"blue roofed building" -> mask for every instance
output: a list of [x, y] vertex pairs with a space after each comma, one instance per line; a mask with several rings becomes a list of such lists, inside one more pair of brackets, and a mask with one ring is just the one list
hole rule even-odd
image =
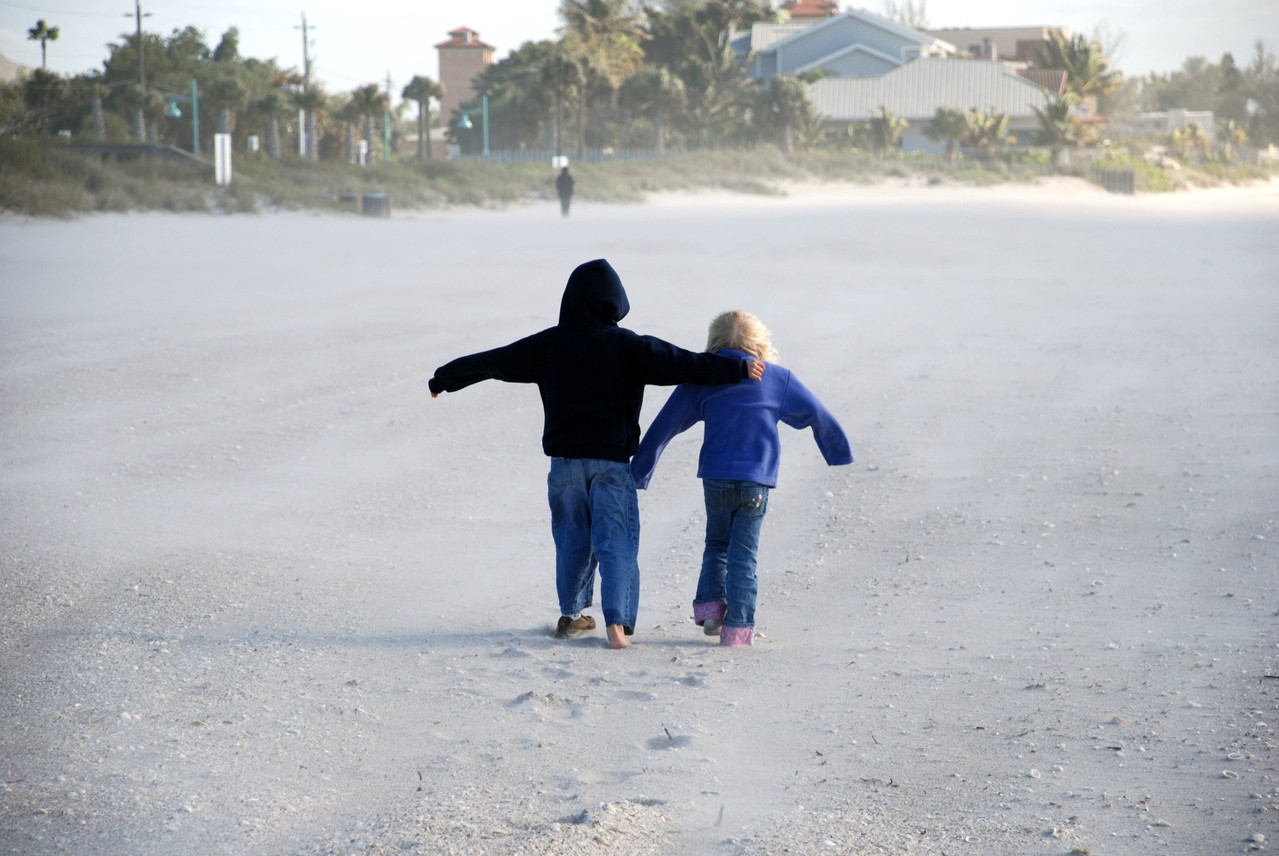
[[776, 75], [800, 75], [816, 71], [835, 76], [862, 77], [883, 75], [914, 59], [955, 54], [954, 45], [867, 11], [852, 10], [819, 20], [790, 20], [779, 23], [756, 22], [749, 32], [744, 31], [733, 34], [733, 50], [745, 61], [748, 74], [753, 78], [763, 80]]

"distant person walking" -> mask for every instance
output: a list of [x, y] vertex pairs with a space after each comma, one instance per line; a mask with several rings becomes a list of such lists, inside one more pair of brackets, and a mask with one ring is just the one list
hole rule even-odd
[[569, 168], [565, 165], [556, 179], [556, 189], [561, 203], [562, 215], [566, 217], [569, 215], [571, 200], [574, 190], [574, 180], [569, 171]]
[[[738, 648], [753, 645], [757, 588], [756, 563], [760, 532], [771, 488], [777, 485], [781, 447], [777, 426], [780, 421], [796, 429], [811, 428], [820, 452], [829, 466], [853, 462], [849, 441], [834, 415], [788, 370], [773, 363], [762, 377], [762, 383], [712, 386], [683, 384], [677, 387], [645, 433], [631, 462], [636, 488], [647, 488], [661, 453], [672, 438], [700, 421], [705, 423], [697, 475], [703, 480], [706, 520], [703, 561], [693, 605], [694, 619], [706, 635], [719, 636], [721, 645]], [[776, 360], [769, 331], [753, 314], [732, 310], [715, 317], [709, 328], [707, 352], [739, 359]]]
[[618, 325], [631, 308], [620, 278], [607, 260], [599, 259], [580, 264], [571, 274], [561, 300], [558, 324], [499, 348], [458, 358], [438, 368], [428, 384], [433, 398], [489, 379], [538, 385], [544, 413], [542, 448], [551, 459], [548, 486], [560, 616], [556, 629], [557, 638], [575, 638], [596, 627], [594, 619], [582, 611], [592, 604], [595, 568], [598, 564], [603, 613], [609, 647], [627, 648], [636, 623], [639, 594], [639, 508], [629, 460], [639, 444], [639, 420], [645, 386], [685, 383], [735, 385], [744, 379], [761, 380], [765, 364], [746, 353], [714, 354], [690, 352], [655, 337], [641, 335]]

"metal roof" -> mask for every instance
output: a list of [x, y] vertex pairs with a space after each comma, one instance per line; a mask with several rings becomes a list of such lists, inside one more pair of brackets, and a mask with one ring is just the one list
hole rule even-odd
[[768, 49], [774, 44], [813, 26], [813, 22], [786, 23], [768, 22], [755, 22], [749, 31], [733, 31], [731, 38], [736, 40], [745, 35], [750, 35], [746, 48], [757, 52]]
[[924, 58], [916, 60], [877, 78], [827, 77], [808, 86], [809, 97], [818, 111], [835, 121], [866, 121], [878, 113], [881, 106], [896, 115], [909, 120], [931, 120], [939, 107], [981, 110], [990, 113], [1005, 113], [1010, 119], [1033, 117], [1035, 107], [1043, 109], [1051, 99], [1044, 89], [1010, 71], [1003, 63], [981, 60]]
[[793, 32], [771, 44], [766, 48], [752, 44], [752, 49], [758, 52], [762, 50], [775, 50], [819, 33], [824, 29], [842, 26], [846, 22], [852, 20], [864, 26], [875, 28], [892, 34], [905, 41], [923, 45], [937, 46], [949, 52], [954, 52], [954, 46], [929, 34], [897, 23], [889, 19], [864, 10], [849, 10], [838, 15], [817, 22], [797, 32]]

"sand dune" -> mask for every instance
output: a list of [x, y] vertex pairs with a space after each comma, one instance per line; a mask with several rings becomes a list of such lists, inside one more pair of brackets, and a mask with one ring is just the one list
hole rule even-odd
[[[784, 198], [664, 194], [641, 206], [576, 205], [568, 221], [550, 203], [505, 211], [401, 212], [389, 221], [286, 213], [258, 216], [94, 215], [69, 222], [0, 220], [3, 555], [0, 579], [0, 851], [13, 854], [474, 853], [1226, 854], [1268, 849], [1279, 836], [1276, 526], [1279, 504], [1279, 187], [1128, 198], [1062, 183], [992, 189], [792, 186]], [[764, 318], [787, 364], [841, 417], [858, 457], [852, 468], [826, 468], [809, 436], [790, 431], [762, 542], [756, 647], [722, 650], [690, 623], [702, 524], [694, 435], [673, 442], [641, 502], [643, 591], [633, 649], [606, 651], [601, 633], [565, 644], [550, 637], [557, 612], [536, 390], [491, 382], [431, 401], [424, 384], [437, 364], [553, 324], [565, 278], [576, 263], [603, 255], [619, 270], [634, 306], [626, 326], [698, 348], [713, 314], [737, 306]], [[651, 388], [644, 411], [651, 420], [667, 391]]]

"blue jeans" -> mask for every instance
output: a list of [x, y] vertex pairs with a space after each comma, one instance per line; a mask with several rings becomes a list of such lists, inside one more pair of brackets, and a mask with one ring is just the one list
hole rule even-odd
[[728, 627], [753, 627], [757, 590], [756, 565], [760, 531], [767, 508], [769, 488], [752, 482], [703, 479], [707, 521], [703, 561], [694, 604], [727, 603], [723, 624]]
[[639, 595], [638, 545], [639, 541], [639, 513], [637, 493], [629, 464], [604, 460], [554, 457], [551, 462], [548, 484], [553, 539], [556, 547], [556, 583], [561, 614], [570, 615], [591, 605], [596, 565], [599, 570], [602, 607], [605, 623], [623, 625], [629, 633], [635, 627]]

